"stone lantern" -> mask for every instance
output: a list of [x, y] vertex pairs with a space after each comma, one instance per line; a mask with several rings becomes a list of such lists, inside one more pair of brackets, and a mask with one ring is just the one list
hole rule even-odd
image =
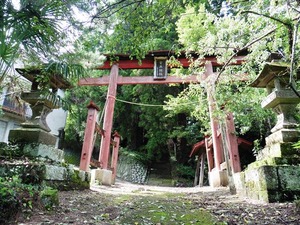
[[268, 96], [261, 102], [262, 108], [271, 109], [277, 114], [277, 124], [272, 128], [271, 133], [266, 139], [266, 145], [263, 149], [259, 151], [255, 162], [248, 165], [245, 171], [241, 173], [242, 193], [248, 197], [266, 202], [288, 201], [300, 198], [300, 156], [299, 151], [293, 147], [294, 143], [300, 140], [300, 133], [298, 129], [298, 125], [294, 117], [296, 111], [296, 107], [300, 100], [299, 96], [300, 92], [297, 92], [294, 86], [292, 88], [289, 84], [290, 75], [290, 70], [289, 66], [276, 62], [270, 62], [265, 64], [263, 69], [251, 86], [257, 88], [267, 88]]
[[259, 159], [265, 158], [267, 156], [277, 157], [281, 157], [285, 155], [285, 151], [283, 147], [283, 143], [289, 143], [298, 141], [300, 133], [298, 129], [298, 124], [294, 116], [296, 111], [297, 104], [300, 103], [300, 92], [298, 93], [295, 88], [291, 88], [289, 84], [289, 67], [285, 65], [278, 63], [266, 63], [263, 69], [259, 75], [256, 79], [251, 85], [253, 87], [262, 88], [266, 88], [268, 95], [261, 103], [262, 108], [271, 109], [277, 114], [277, 122], [275, 126], [271, 129], [272, 134], [266, 138], [266, 145], [271, 146], [269, 152], [263, 151], [258, 155]]
[[[39, 76], [43, 72], [39, 69], [16, 69], [20, 74], [32, 82], [31, 91], [22, 93], [21, 98], [25, 101], [30, 104], [32, 111], [32, 117], [25, 122], [18, 128], [9, 131], [9, 142], [20, 144], [19, 147], [26, 159], [25, 163], [18, 161], [18, 166], [30, 168], [30, 174], [34, 174], [36, 180], [38, 176], [41, 183], [48, 185], [57, 189], [65, 190], [89, 188], [90, 177], [89, 174], [84, 171], [76, 170], [74, 166], [70, 164], [67, 167], [64, 161], [64, 151], [55, 147], [56, 141], [56, 137], [49, 132], [50, 130], [46, 122], [46, 117], [52, 110], [60, 107], [59, 100], [55, 92], [59, 89], [65, 89], [71, 87], [70, 83], [64, 79], [61, 75], [53, 73], [44, 74], [47, 81], [47, 87], [40, 89]], [[35, 174], [35, 168], [39, 168], [41, 172]], [[9, 165], [16, 166], [10, 163]], [[24, 169], [23, 171], [28, 171]]]
[[60, 75], [56, 74], [49, 74], [45, 75], [47, 78], [47, 83], [49, 84], [49, 88], [41, 90], [39, 87], [40, 82], [37, 79], [41, 73], [41, 69], [16, 69], [18, 73], [33, 83], [29, 92], [23, 92], [21, 95], [22, 100], [30, 104], [32, 111], [32, 117], [20, 125], [23, 127], [13, 130], [12, 129], [9, 135], [9, 140], [15, 142], [36, 143], [40, 143], [48, 145], [55, 145], [56, 141], [56, 137], [49, 133], [50, 129], [47, 124], [46, 119], [47, 115], [54, 109], [60, 108], [60, 102], [55, 92], [59, 89], [65, 89], [71, 87], [70, 83], [66, 80]]
[[289, 80], [289, 68], [283, 65], [271, 63], [267, 63], [264, 67], [262, 71], [255, 81], [251, 85], [252, 87], [267, 88], [268, 96], [263, 100], [261, 104], [263, 108], [268, 108], [272, 109], [277, 115], [277, 123], [272, 130], [273, 133], [278, 130], [283, 129], [288, 129], [295, 128], [298, 126], [293, 116], [296, 107], [300, 100], [299, 96], [288, 86]]

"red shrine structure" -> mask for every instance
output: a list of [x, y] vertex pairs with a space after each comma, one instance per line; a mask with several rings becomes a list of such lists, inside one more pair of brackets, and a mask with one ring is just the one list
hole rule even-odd
[[[198, 54], [192, 54], [188, 59], [183, 52], [179, 57], [174, 52], [166, 51], [152, 51], [147, 54], [143, 60], [131, 59], [128, 55], [120, 54], [111, 56], [107, 55], [108, 60], [104, 62], [103, 66], [95, 68], [101, 70], [110, 70], [110, 75], [97, 78], [84, 78], [79, 81], [78, 85], [83, 86], [108, 86], [108, 90], [104, 112], [104, 118], [102, 132], [96, 125], [96, 115], [99, 110], [92, 102], [88, 107], [88, 115], [82, 152], [80, 165], [80, 169], [88, 172], [90, 163], [94, 139], [94, 134], [97, 130], [102, 135], [99, 158], [96, 164], [100, 169], [99, 176], [97, 176], [103, 184], [112, 184], [116, 175], [117, 159], [120, 137], [116, 132], [114, 135], [114, 140], [112, 140], [112, 132], [114, 108], [116, 97], [117, 85], [148, 84], [195, 83], [204, 82], [214, 84], [218, 74], [214, 73], [214, 67], [221, 67], [222, 65], [218, 64], [216, 57], [209, 56], [200, 61], [200, 66], [205, 66], [205, 72], [200, 76], [195, 74], [185, 78], [173, 76], [168, 76], [168, 64], [167, 60], [171, 57], [179, 62], [182, 68], [188, 68], [193, 63], [198, 60]], [[219, 122], [212, 116], [215, 108], [215, 102], [213, 96], [213, 90], [207, 90], [208, 95], [211, 131], [210, 146], [207, 138], [204, 142], [209, 165], [209, 173], [210, 185], [215, 187], [220, 186], [224, 186], [228, 184], [228, 179], [226, 171], [226, 166], [224, 167], [225, 158], [222, 145], [226, 139], [229, 156], [230, 166], [233, 172], [241, 172], [238, 150], [238, 140], [235, 135], [233, 115], [229, 113], [227, 118], [224, 133], [220, 132]], [[153, 69], [153, 76], [125, 77], [119, 76], [119, 69]], [[244, 60], [246, 53], [236, 54], [230, 65], [240, 65]], [[112, 155], [110, 149], [111, 143], [113, 147]], [[208, 89], [213, 85], [207, 85]], [[109, 164], [110, 155], [112, 159]]]

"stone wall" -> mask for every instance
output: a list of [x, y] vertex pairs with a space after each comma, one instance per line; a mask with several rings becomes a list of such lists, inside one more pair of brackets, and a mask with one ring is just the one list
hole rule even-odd
[[123, 180], [130, 181], [128, 182], [138, 183], [142, 184], [146, 182], [148, 173], [148, 169], [147, 166], [135, 159], [124, 155], [120, 155], [118, 162], [117, 173], [117, 177]]
[[2, 158], [0, 166], [0, 177], [10, 177], [17, 176], [21, 178], [22, 182], [40, 185], [43, 184], [62, 190], [84, 189], [89, 188], [90, 179], [89, 174], [79, 170], [74, 166], [64, 162], [64, 154], [62, 150], [42, 144], [27, 144], [22, 147], [15, 147], [13, 148], [4, 144], [0, 147], [0, 151]]

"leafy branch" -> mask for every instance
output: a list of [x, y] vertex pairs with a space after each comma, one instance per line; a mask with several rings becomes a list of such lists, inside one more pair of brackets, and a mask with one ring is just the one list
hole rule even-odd
[[291, 23], [286, 22], [275, 17], [260, 13], [248, 10], [246, 11], [242, 11], [241, 14], [249, 13], [254, 14], [256, 15], [265, 17], [280, 23], [290, 28], [291, 28]]
[[238, 53], [242, 52], [242, 51], [246, 50], [252, 45], [266, 37], [275, 32], [277, 28], [275, 28], [271, 30], [259, 37], [253, 40], [246, 45], [242, 48], [235, 52], [226, 62], [223, 66], [219, 73], [218, 74], [215, 80], [216, 84], [217, 83], [220, 76], [224, 71], [225, 69], [230, 63], [234, 57], [238, 55]]
[[[142, 2], [144, 2], [144, 0], [135, 1], [128, 3], [124, 5], [120, 5], [123, 4], [121, 3], [128, 2], [127, 0], [119, 0], [121, 1], [108, 5], [102, 9], [95, 15], [93, 16], [92, 21], [95, 19], [108, 18], [113, 15], [125, 8], [135, 4], [137, 4], [137, 8]], [[104, 14], [108, 12], [111, 12], [106, 16], [101, 16]], [[135, 11], [136, 9], [136, 8], [134, 9]], [[119, 6], [121, 7], [118, 7]]]
[[245, 13], [250, 13], [261, 16], [268, 18], [282, 24], [282, 25], [286, 26], [286, 27], [288, 30], [288, 36], [289, 40], [290, 52], [292, 52], [293, 38], [293, 28], [292, 21], [294, 20], [292, 20], [288, 22], [282, 20], [272, 16], [256, 12], [252, 11], [245, 11], [241, 12], [242, 14]]

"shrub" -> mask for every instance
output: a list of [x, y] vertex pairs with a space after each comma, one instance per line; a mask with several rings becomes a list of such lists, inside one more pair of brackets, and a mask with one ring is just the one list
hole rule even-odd
[[11, 186], [6, 183], [8, 182], [3, 182], [3, 180], [4, 179], [0, 178], [0, 224], [4, 223], [8, 220], [15, 215], [18, 210], [20, 204], [19, 203], [15, 190], [10, 187]]
[[[44, 187], [39, 185], [26, 184], [22, 183], [22, 180], [18, 176], [14, 176], [10, 178], [9, 177], [1, 178], [0, 176], [0, 224], [4, 224], [15, 217], [17, 213], [24, 209], [28, 209], [30, 210], [34, 207], [41, 207], [50, 210], [53, 206], [58, 204], [57, 191], [53, 189], [49, 189], [48, 187]], [[51, 198], [47, 199], [47, 195], [49, 198], [49, 193], [55, 194]], [[45, 198], [47, 200], [44, 202]]]

